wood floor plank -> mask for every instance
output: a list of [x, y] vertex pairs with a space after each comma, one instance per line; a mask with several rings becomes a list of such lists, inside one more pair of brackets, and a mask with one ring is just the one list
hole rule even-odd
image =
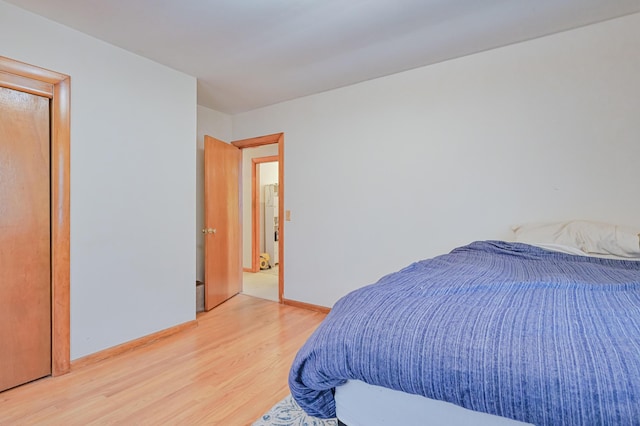
[[326, 315], [244, 295], [238, 295], [211, 311], [197, 315], [198, 326], [130, 351], [74, 370], [67, 375], [47, 378], [0, 393], [0, 425], [92, 425], [113, 424], [158, 425], [169, 424], [202, 425], [249, 425], [288, 393], [287, 375], [295, 353]]

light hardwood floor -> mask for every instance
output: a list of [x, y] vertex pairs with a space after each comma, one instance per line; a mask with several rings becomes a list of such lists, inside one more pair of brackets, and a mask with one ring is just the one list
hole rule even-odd
[[289, 368], [297, 350], [324, 318], [324, 314], [243, 295], [238, 295], [211, 311], [197, 315], [198, 326], [109, 359], [77, 369], [66, 375], [53, 378], [47, 378], [0, 393], [0, 425], [100, 425], [104, 424], [141, 425], [249, 425], [289, 393], [287, 378]]

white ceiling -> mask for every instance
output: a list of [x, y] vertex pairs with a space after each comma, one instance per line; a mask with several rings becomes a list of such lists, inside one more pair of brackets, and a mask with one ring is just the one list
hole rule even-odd
[[222, 112], [233, 114], [473, 53], [640, 11], [640, 0], [180, 0], [5, 0], [11, 3], [198, 78], [198, 103]]

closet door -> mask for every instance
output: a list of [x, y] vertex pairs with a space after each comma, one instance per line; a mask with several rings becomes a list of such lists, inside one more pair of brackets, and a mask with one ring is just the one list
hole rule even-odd
[[51, 371], [51, 270], [50, 209], [50, 107], [48, 98], [0, 87], [0, 356], [0, 391], [49, 375]]

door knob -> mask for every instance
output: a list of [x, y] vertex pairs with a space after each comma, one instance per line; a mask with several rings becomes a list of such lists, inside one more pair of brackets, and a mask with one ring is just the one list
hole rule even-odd
[[218, 231], [214, 228], [204, 228], [203, 230], [202, 228], [202, 233], [205, 234], [214, 234]]

